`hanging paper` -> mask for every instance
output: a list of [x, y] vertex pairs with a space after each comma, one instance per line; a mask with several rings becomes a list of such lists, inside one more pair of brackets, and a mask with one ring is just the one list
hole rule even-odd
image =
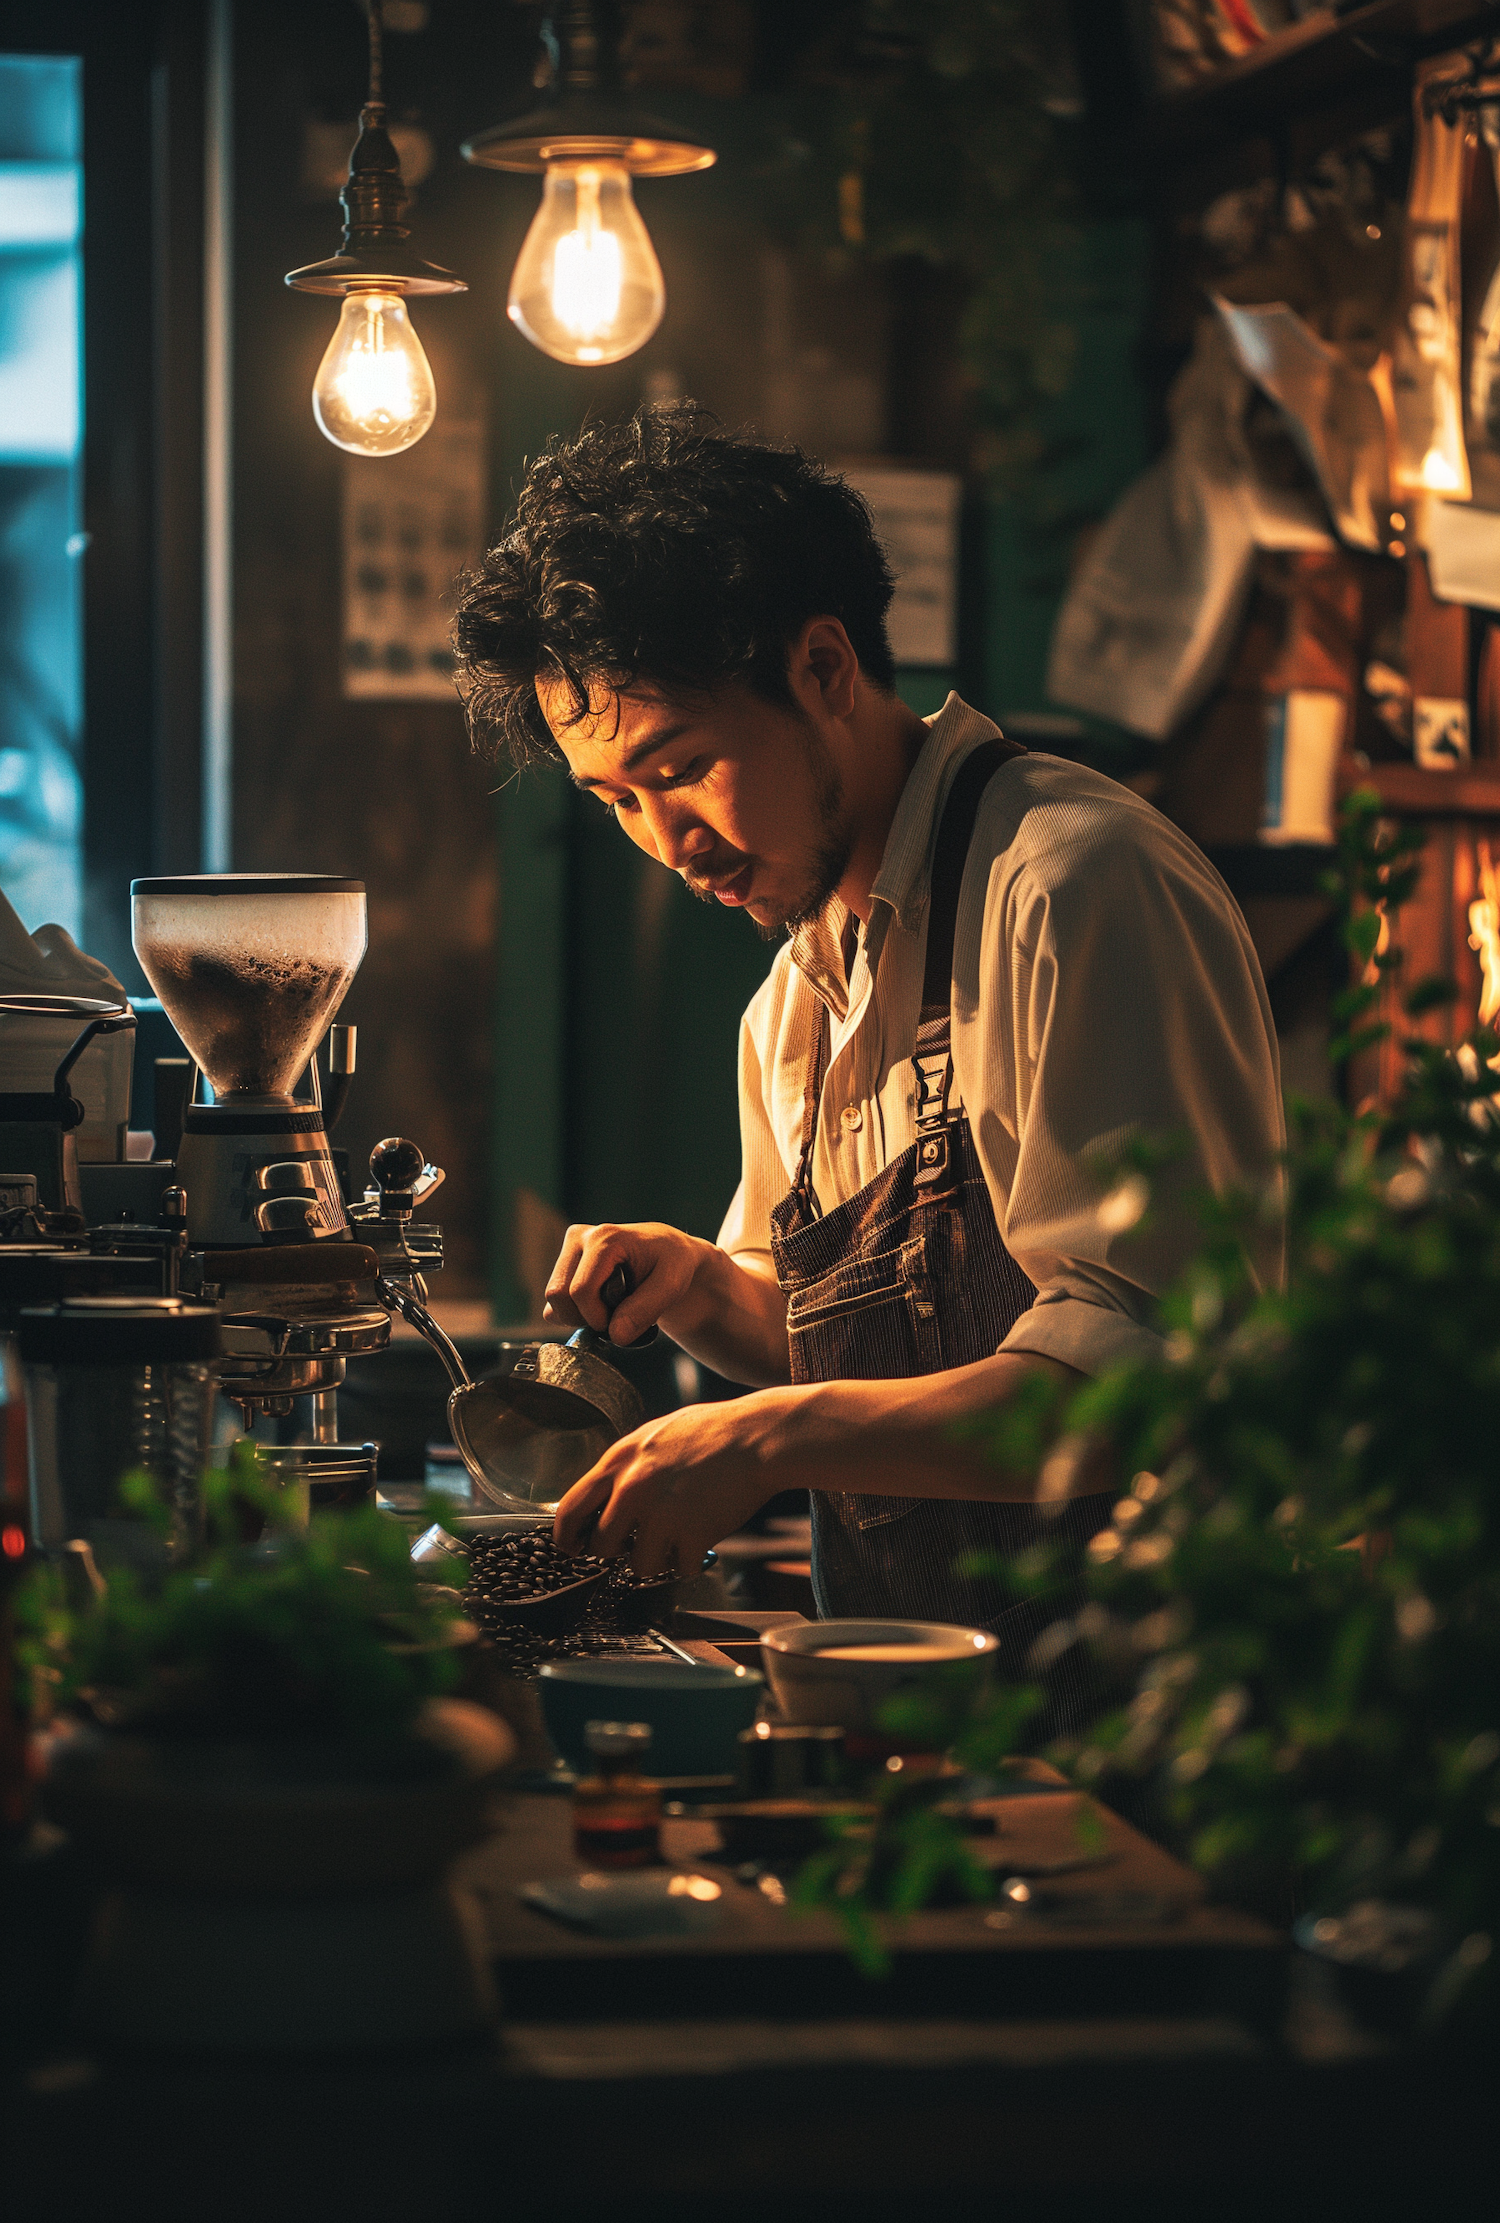
[[1416, 139], [1406, 224], [1404, 302], [1392, 345], [1392, 378], [1396, 431], [1395, 477], [1401, 485], [1467, 501], [1472, 489], [1463, 429], [1461, 354], [1460, 222], [1465, 124], [1426, 113], [1424, 90], [1431, 81], [1451, 74], [1451, 65], [1440, 58], [1417, 68], [1415, 92]]
[[1389, 511], [1387, 433], [1378, 390], [1370, 373], [1350, 362], [1284, 301], [1245, 305], [1212, 296], [1242, 369], [1281, 409], [1318, 482], [1343, 542], [1374, 551], [1383, 547], [1382, 525]]

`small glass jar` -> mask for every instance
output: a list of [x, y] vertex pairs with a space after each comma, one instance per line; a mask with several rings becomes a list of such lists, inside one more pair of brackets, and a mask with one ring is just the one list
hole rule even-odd
[[585, 1742], [598, 1770], [577, 1783], [573, 1805], [575, 1853], [593, 1869], [614, 1870], [650, 1866], [660, 1863], [661, 1794], [659, 1785], [640, 1772], [649, 1755], [652, 1733], [650, 1724], [591, 1721], [585, 1725]]

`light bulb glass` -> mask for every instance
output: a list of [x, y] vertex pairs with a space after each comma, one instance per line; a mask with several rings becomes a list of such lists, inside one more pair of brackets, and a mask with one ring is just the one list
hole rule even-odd
[[313, 388], [313, 410], [320, 429], [332, 443], [354, 454], [390, 456], [411, 447], [430, 428], [436, 413], [436, 391], [428, 359], [406, 313], [403, 297], [390, 292], [358, 291], [345, 296], [337, 328], [321, 362]]
[[639, 350], [657, 329], [665, 308], [664, 280], [647, 230], [634, 202], [630, 173], [620, 165], [604, 163], [556, 163], [548, 168], [540, 207], [523, 245], [511, 279], [507, 313], [531, 342], [554, 359], [583, 366], [613, 363]]

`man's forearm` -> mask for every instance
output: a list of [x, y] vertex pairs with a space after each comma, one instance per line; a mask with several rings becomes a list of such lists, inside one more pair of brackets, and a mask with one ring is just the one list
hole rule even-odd
[[[845, 1380], [768, 1390], [764, 1452], [777, 1477], [775, 1486], [952, 1499], [1030, 1501], [1037, 1495], [1038, 1476], [1032, 1471], [1004, 1469], [987, 1456], [982, 1445], [952, 1438], [958, 1425], [1000, 1408], [1027, 1379], [1040, 1372], [1074, 1387], [1086, 1378], [1068, 1366], [1046, 1357], [1020, 1353], [997, 1355], [972, 1365], [927, 1376], [889, 1380]], [[1092, 1478], [1095, 1489], [1110, 1488], [1107, 1477]]]
[[713, 1244], [701, 1242], [690, 1288], [662, 1317], [662, 1326], [690, 1355], [728, 1379], [755, 1388], [787, 1383], [790, 1369], [784, 1297], [773, 1275], [743, 1265]]

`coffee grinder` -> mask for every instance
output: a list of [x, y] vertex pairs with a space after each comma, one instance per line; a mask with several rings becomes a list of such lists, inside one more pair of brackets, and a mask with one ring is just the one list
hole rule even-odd
[[[313, 1398], [313, 1442], [329, 1457], [338, 1446], [336, 1395], [348, 1355], [382, 1350], [390, 1339], [390, 1314], [377, 1283], [422, 1289], [422, 1269], [442, 1263], [439, 1231], [412, 1226], [413, 1205], [443, 1178], [414, 1145], [393, 1138], [371, 1157], [374, 1184], [357, 1202], [346, 1193], [326, 1129], [315, 1056], [367, 947], [365, 891], [360, 881], [315, 875], [226, 874], [139, 880], [133, 883], [133, 944], [144, 971], [212, 1095], [212, 1102], [196, 1103], [197, 1081], [190, 1086], [175, 1170], [187, 1217], [182, 1288], [217, 1303], [222, 1323], [221, 1385], [252, 1425], [257, 1414], [288, 1415], [295, 1397]], [[337, 1062], [327, 1109], [335, 1118], [354, 1067], [354, 1029], [334, 1028]], [[309, 1101], [292, 1094], [304, 1071], [313, 1091]]]

